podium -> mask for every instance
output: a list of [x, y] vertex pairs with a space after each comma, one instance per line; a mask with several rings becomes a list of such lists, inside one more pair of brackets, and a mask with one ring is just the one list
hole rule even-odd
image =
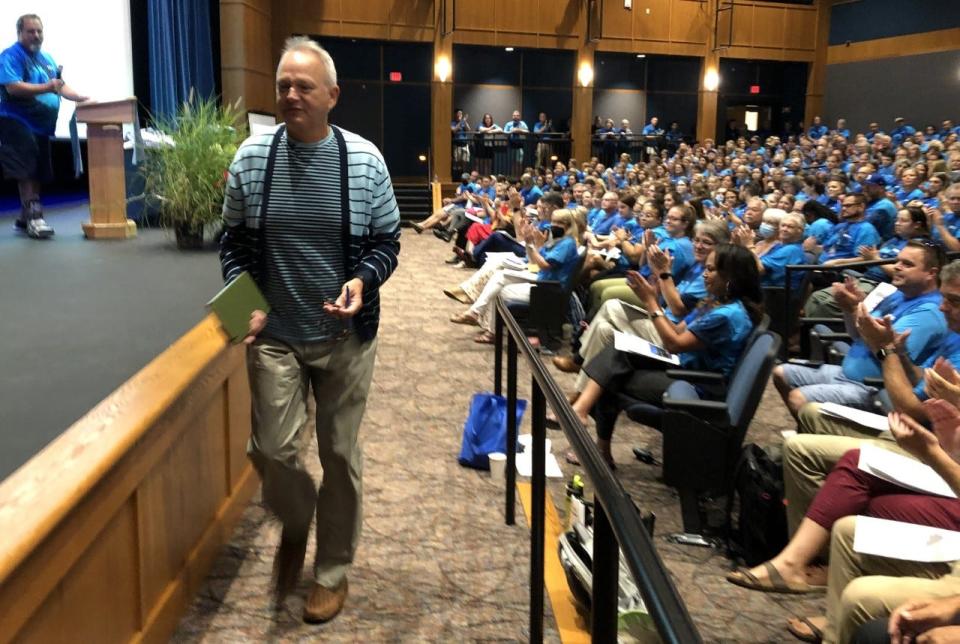
[[108, 102], [88, 102], [76, 106], [77, 121], [87, 124], [88, 171], [90, 202], [90, 221], [82, 224], [85, 237], [89, 239], [124, 239], [135, 237], [137, 233], [136, 222], [127, 218], [126, 190], [122, 124], [136, 122], [136, 98], [130, 98]]

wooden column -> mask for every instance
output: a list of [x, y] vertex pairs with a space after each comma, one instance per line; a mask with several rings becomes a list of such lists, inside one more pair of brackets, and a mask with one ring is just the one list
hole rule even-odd
[[[451, 183], [452, 137], [450, 126], [453, 115], [453, 79], [458, 70], [452, 68], [453, 60], [453, 33], [443, 35], [444, 27], [441, 20], [440, 9], [441, 2], [437, 2], [435, 8], [434, 56], [433, 61], [434, 67], [431, 88], [431, 181], [436, 177], [442, 183]], [[451, 70], [445, 80], [441, 81], [437, 72], [437, 61], [444, 56], [449, 63]], [[476, 129], [480, 115], [471, 115], [471, 126]]]
[[816, 0], [817, 9], [814, 60], [809, 66], [808, 78], [804, 114], [804, 123], [808, 124], [812, 122], [814, 116], [823, 116], [826, 68], [827, 64], [829, 41], [830, 17], [832, 0]]
[[593, 116], [593, 95], [594, 81], [585, 87], [581, 85], [579, 78], [579, 71], [582, 65], [587, 64], [595, 71], [595, 55], [596, 43], [587, 42], [585, 14], [582, 18], [583, 24], [581, 45], [578, 49], [573, 81], [573, 93], [571, 123], [570, 128], [573, 141], [571, 155], [581, 163], [591, 157], [591, 127]]
[[272, 26], [271, 15], [272, 3], [268, 0], [220, 0], [221, 70], [224, 102], [232, 103], [240, 98], [240, 109], [275, 112], [275, 55], [271, 35]]
[[720, 55], [716, 48], [716, 27], [718, 0], [707, 0], [705, 7], [705, 12], [707, 23], [707, 34], [702, 61], [698, 89], [698, 109], [696, 139], [701, 142], [708, 138], [716, 140], [717, 108], [719, 87], [713, 90], [706, 90], [704, 81], [709, 70], [713, 70], [719, 73], [719, 67]]

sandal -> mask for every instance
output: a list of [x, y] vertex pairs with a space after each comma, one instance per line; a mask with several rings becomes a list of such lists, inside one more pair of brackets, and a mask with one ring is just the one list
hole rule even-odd
[[472, 326], [480, 326], [479, 319], [474, 315], [468, 311], [460, 314], [455, 314], [450, 317], [450, 321], [457, 324]]
[[725, 576], [727, 581], [736, 585], [749, 589], [763, 592], [793, 594], [808, 594], [826, 591], [826, 586], [815, 586], [802, 582], [788, 583], [777, 569], [769, 560], [762, 564], [768, 575], [766, 579], [759, 578], [747, 568], [741, 567]]
[[819, 644], [823, 639], [823, 634], [822, 629], [818, 627], [812, 622], [810, 618], [800, 616], [796, 616], [791, 619], [796, 621], [800, 624], [806, 627], [809, 631], [800, 630], [793, 622], [788, 620], [787, 629], [793, 636], [802, 641], [814, 644]]
[[480, 344], [487, 344], [491, 345], [495, 343], [495, 335], [491, 332], [485, 331], [475, 336], [473, 342]]

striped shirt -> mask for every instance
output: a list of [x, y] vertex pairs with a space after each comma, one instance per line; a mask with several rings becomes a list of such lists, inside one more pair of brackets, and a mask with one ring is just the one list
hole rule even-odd
[[[399, 248], [399, 214], [387, 169], [376, 146], [354, 134], [331, 126], [330, 137], [311, 145], [289, 141], [282, 125], [276, 132], [250, 137], [241, 145], [229, 169], [223, 212], [225, 230], [221, 245], [221, 265], [226, 282], [248, 269], [273, 307], [264, 334], [286, 341], [319, 342], [339, 333], [344, 324], [322, 313], [322, 299], [338, 297], [343, 281], [357, 277], [364, 281], [363, 308], [350, 323], [363, 342], [375, 337], [379, 319], [379, 287], [396, 267]], [[346, 165], [339, 163], [345, 151]]]

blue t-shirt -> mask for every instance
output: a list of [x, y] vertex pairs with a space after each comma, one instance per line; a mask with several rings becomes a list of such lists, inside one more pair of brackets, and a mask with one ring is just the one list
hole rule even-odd
[[[801, 242], [787, 244], [777, 243], [766, 253], [759, 258], [764, 268], [764, 272], [761, 278], [761, 286], [781, 287], [785, 286], [786, 274], [785, 266], [805, 263], [805, 255]], [[803, 278], [803, 273], [799, 271], [794, 271], [791, 276], [792, 280], [791, 289], [798, 289]]]
[[[931, 353], [929, 356], [920, 366], [925, 369], [932, 368], [938, 357], [945, 357], [955, 368], [960, 366], [960, 334], [950, 331], [937, 351]], [[928, 398], [925, 389], [925, 380], [921, 377], [913, 390], [915, 394], [920, 400], [924, 400]]]
[[461, 121], [451, 120], [451, 129], [455, 128], [454, 133], [454, 139], [458, 145], [467, 145], [467, 126], [465, 122]]
[[809, 137], [815, 139], [819, 139], [828, 134], [828, 129], [826, 125], [820, 125], [813, 125], [809, 128], [808, 133]]
[[807, 237], [813, 236], [818, 244], [822, 246], [830, 236], [834, 228], [835, 224], [826, 218], [819, 218], [806, 226], [804, 235]]
[[866, 220], [871, 223], [883, 239], [892, 237], [897, 210], [894, 204], [885, 197], [867, 205], [865, 209]]
[[592, 228], [592, 232], [596, 235], [609, 235], [612, 231], [614, 227], [622, 227], [625, 221], [618, 211], [613, 214], [597, 220]]
[[[503, 130], [506, 133], [510, 133], [515, 129], [529, 130], [527, 124], [522, 120], [515, 122], [511, 120], [504, 125]], [[519, 145], [522, 141], [522, 135], [519, 133], [510, 134], [509, 138], [511, 145]]]
[[[938, 290], [907, 300], [899, 290], [880, 302], [870, 315], [878, 318], [888, 315], [893, 317], [893, 329], [898, 333], [911, 329], [906, 341], [907, 354], [913, 364], [921, 364], [938, 348], [947, 332], [946, 322], [939, 308], [942, 297]], [[861, 338], [853, 343], [842, 364], [843, 375], [852, 380], [863, 382], [866, 377], [882, 377], [882, 368], [869, 348]]]
[[[671, 272], [675, 283], [679, 283], [684, 275], [695, 262], [692, 240], [686, 237], [668, 237], [659, 241], [658, 245], [660, 249], [669, 254], [672, 258], [672, 267]], [[644, 264], [639, 272], [645, 277], [649, 277], [651, 274], [650, 265]]]
[[[960, 214], [949, 212], [947, 213], [943, 213], [942, 221], [949, 234], [957, 238], [960, 233]], [[939, 227], [933, 227], [932, 232], [932, 237], [939, 242], [943, 242], [942, 236], [939, 230]]]
[[537, 277], [538, 281], [545, 280], [560, 281], [565, 287], [571, 278], [579, 257], [575, 240], [571, 237], [566, 236], [550, 246], [545, 246], [539, 249], [541, 256], [550, 264], [549, 268], [540, 270]]
[[643, 136], [656, 136], [664, 132], [656, 126], [652, 124], [647, 124], [642, 131]]
[[694, 310], [684, 319], [687, 330], [694, 334], [705, 347], [701, 350], [684, 352], [679, 354], [682, 367], [687, 369], [719, 371], [725, 375], [729, 375], [739, 359], [747, 339], [754, 326], [740, 300], [735, 300], [710, 309], [703, 307]]
[[926, 196], [924, 192], [919, 188], [907, 189], [901, 186], [899, 186], [893, 190], [893, 194], [896, 200], [902, 205], [907, 205], [910, 201], [917, 200], [923, 200]]
[[539, 199], [544, 195], [542, 191], [538, 186], [534, 185], [528, 189], [524, 188], [519, 191], [520, 196], [522, 197], [524, 206], [535, 205]]
[[[903, 248], [909, 240], [905, 238], [893, 237], [887, 241], [878, 249], [879, 259], [889, 259], [897, 257]], [[879, 282], [890, 282], [890, 277], [883, 270], [883, 266], [873, 266], [864, 272], [865, 278]]]
[[861, 221], [852, 223], [844, 221], [835, 225], [832, 233], [824, 245], [824, 250], [819, 259], [820, 263], [839, 258], [852, 258], [858, 256], [858, 247], [863, 246], [879, 246], [881, 239], [873, 225], [866, 221]]
[[[694, 263], [686, 272], [680, 281], [675, 284], [676, 289], [686, 310], [693, 311], [699, 301], [707, 297], [707, 291], [703, 277], [704, 265], [700, 263]], [[675, 323], [679, 322], [682, 318], [673, 314], [667, 305], [663, 297], [660, 297], [660, 303], [667, 318]]]
[[57, 66], [52, 57], [43, 51], [32, 54], [18, 42], [0, 53], [0, 116], [7, 116], [19, 120], [37, 134], [49, 136], [54, 134], [60, 105], [60, 95], [52, 92], [48, 92], [29, 97], [12, 97], [4, 86], [9, 83], [24, 82], [35, 84], [43, 84], [57, 78], [58, 72]]

